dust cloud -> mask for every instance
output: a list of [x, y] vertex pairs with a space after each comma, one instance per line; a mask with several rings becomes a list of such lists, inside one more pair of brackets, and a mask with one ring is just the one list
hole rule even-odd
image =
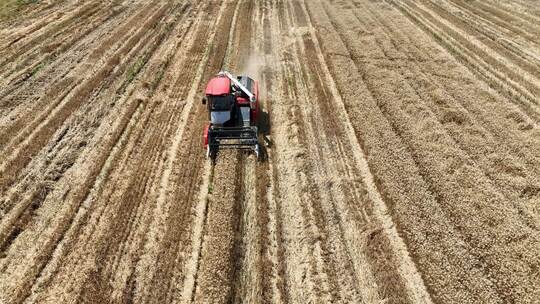
[[252, 78], [253, 79], [260, 79], [261, 74], [266, 64], [266, 60], [264, 56], [260, 54], [251, 54], [243, 68], [242, 70], [241, 68], [239, 75], [246, 75]]

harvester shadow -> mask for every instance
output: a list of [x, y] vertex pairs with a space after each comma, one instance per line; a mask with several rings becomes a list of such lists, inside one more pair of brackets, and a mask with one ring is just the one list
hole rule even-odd
[[258, 126], [259, 130], [259, 140], [261, 144], [259, 150], [260, 148], [260, 161], [267, 161], [268, 157], [268, 153], [267, 149], [273, 147], [273, 142], [269, 136], [271, 129], [271, 124], [269, 114], [261, 108], [259, 112]]

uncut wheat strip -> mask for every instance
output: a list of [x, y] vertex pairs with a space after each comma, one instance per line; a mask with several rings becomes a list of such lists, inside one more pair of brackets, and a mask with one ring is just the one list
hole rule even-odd
[[[360, 218], [356, 217], [357, 223], [350, 220], [346, 220], [346, 225], [344, 226], [349, 228], [341, 228], [345, 230], [345, 235], [349, 244], [349, 254], [353, 256], [353, 261], [361, 260], [356, 252], [354, 248], [363, 245], [353, 245], [356, 244], [361, 244], [365, 242], [360, 240], [359, 236], [368, 232], [361, 232], [357, 231], [352, 233], [352, 234], [347, 232], [347, 229], [352, 229], [349, 227], [354, 227], [358, 225], [363, 221], [368, 221], [372, 223], [372, 226], [376, 226], [376, 220], [370, 218], [366, 215], [364, 210], [358, 210]], [[336, 140], [332, 140], [332, 152], [336, 147], [338, 151], [341, 151], [342, 155], [337, 157], [338, 162], [340, 162], [340, 165], [332, 162], [332, 157], [326, 157], [327, 161], [324, 162], [329, 164], [331, 168], [340, 167], [347, 170], [350, 178], [355, 180], [361, 177], [352, 177], [355, 175], [360, 173], [352, 173], [346, 164], [354, 164], [355, 162], [352, 156], [346, 155], [343, 151], [348, 151], [352, 149], [349, 147], [342, 147], [343, 143], [350, 143], [350, 139], [345, 139], [342, 144], [341, 140], [334, 139]], [[352, 209], [348, 209], [351, 207], [341, 204], [344, 202], [337, 199], [333, 208], [337, 210], [343, 210], [340, 215], [347, 219], [349, 213], [353, 212]], [[384, 286], [379, 287], [379, 293], [383, 296], [387, 296], [395, 298], [401, 296], [396, 293], [403, 293], [396, 284], [393, 288], [393, 292], [386, 291]], [[335, 124], [330, 127], [335, 133], [341, 134], [344, 127], [339, 126], [337, 122], [341, 120], [341, 115], [339, 118], [335, 118], [333, 123]], [[364, 196], [359, 193], [367, 191], [363, 188], [357, 190], [355, 184], [341, 186], [357, 192], [356, 198]], [[318, 56], [320, 58], [319, 65], [326, 66], [323, 59], [322, 53], [317, 42], [316, 47], [311, 45], [307, 48], [312, 49], [319, 49]], [[397, 282], [401, 274], [393, 273], [387, 275], [395, 277]], [[328, 96], [322, 97], [329, 102], [332, 100], [332, 97]], [[332, 197], [340, 198], [339, 192], [332, 194]], [[312, 27], [310, 31], [315, 40], [316, 38], [315, 33]], [[326, 83], [316, 84], [316, 86], [325, 87], [326, 85]], [[334, 84], [333, 80], [331, 78], [327, 83]], [[328, 71], [325, 73], [326, 77], [331, 77]], [[382, 274], [379, 273], [375, 273], [374, 276], [378, 276]], [[326, 78], [323, 76], [319, 76], [319, 78]], [[379, 283], [384, 282], [379, 280], [377, 282]], [[350, 201], [350, 196], [346, 201]], [[370, 250], [369, 249], [362, 249], [365, 251]], [[403, 295], [403, 297], [408, 297], [408, 295]], [[328, 112], [334, 110], [325, 110]], [[346, 180], [342, 180], [341, 182], [346, 182]], [[364, 219], [359, 219], [363, 217], [367, 217]], [[365, 253], [363, 259], [366, 259]], [[369, 266], [372, 268], [375, 266], [371, 265]], [[356, 201], [356, 203], [360, 203], [360, 201]], [[385, 256], [383, 259], [389, 258]], [[336, 102], [332, 102], [333, 105]], [[344, 176], [341, 173], [340, 176]], [[330, 189], [334, 189], [332, 186]], [[358, 237], [352, 237], [356, 235]], [[393, 259], [392, 262], [396, 262]], [[370, 263], [374, 263], [371, 260]], [[352, 159], [347, 159], [350, 157]], [[354, 149], [351, 150], [355, 151]], [[336, 162], [336, 160], [333, 161]]]
[[[395, 229], [389, 228], [394, 226], [391, 218], [383, 215], [388, 213], [387, 208], [374, 184], [372, 176], [363, 151], [357, 140], [353, 130], [351, 122], [347, 120], [348, 122], [344, 128], [350, 143], [354, 150], [359, 152], [353, 154], [356, 162], [361, 169], [363, 178], [368, 188], [368, 196], [375, 202], [375, 206], [377, 220], [382, 222], [386, 233], [389, 237], [392, 243], [394, 253], [400, 263], [398, 267], [407, 284], [407, 288], [409, 299], [415, 303], [419, 303], [423, 302], [430, 303], [431, 299], [419, 274], [411, 260], [403, 241], [399, 236]], [[330, 77], [331, 91], [334, 98], [343, 109], [342, 113], [347, 113], [342, 98], [339, 94], [335, 83], [325, 62], [323, 54], [319, 46], [318, 51], [319, 59], [323, 64], [327, 77]], [[317, 39], [316, 34], [312, 28], [311, 33], [313, 39]]]
[[[474, 249], [474, 253], [486, 260], [486, 267], [499, 280], [504, 279], [504, 281], [495, 281], [501, 293], [509, 287], [518, 288], [515, 293], [507, 293], [504, 297], [527, 299], [528, 291], [534, 290], [534, 284], [528, 281], [528, 273], [534, 260], [529, 251], [523, 259], [515, 260], [510, 257], [528, 242], [535, 243], [538, 236], [520, 222], [516, 211], [482, 175], [473, 163], [472, 164], [457, 150], [453, 148], [454, 144], [432, 119], [424, 109], [411, 101], [416, 97], [407, 87], [397, 88], [376, 78], [368, 79], [380, 107], [413, 152], [422, 169], [441, 198], [444, 209], [462, 230]], [[407, 113], [399, 107], [399, 100], [408, 101]], [[393, 73], [389, 73], [385, 76], [399, 84], [401, 80]], [[493, 220], [502, 224], [486, 229], [488, 220]], [[370, 65], [365, 65], [366, 76], [376, 73]], [[467, 215], [469, 210], [478, 210], [479, 214], [473, 217]], [[457, 170], [450, 174], [444, 174], [452, 169], [453, 163], [457, 163]], [[524, 273], [517, 274], [515, 270], [522, 267], [528, 270]], [[488, 242], [492, 245], [498, 244], [487, 249], [483, 242]], [[471, 188], [471, 182], [482, 187]], [[504, 267], [500, 267], [500, 260], [504, 261]], [[455, 204], [459, 204], [460, 208], [455, 209]], [[510, 242], [514, 243], [511, 247], [506, 244]]]
[[[188, 134], [191, 139], [182, 146], [190, 147], [181, 153], [182, 157], [178, 159], [178, 163], [175, 167], [175, 171], [183, 174], [178, 180], [170, 183], [171, 187], [176, 184], [175, 188], [176, 192], [169, 200], [173, 203], [169, 211], [169, 217], [166, 225], [168, 228], [162, 248], [161, 253], [166, 262], [161, 262], [157, 264], [158, 268], [163, 275], [155, 277], [151, 284], [153, 286], [160, 286], [164, 287], [156, 294], [160, 296], [156, 299], [165, 299], [166, 302], [177, 302], [180, 298], [184, 280], [186, 275], [183, 271], [185, 263], [187, 263], [189, 252], [189, 243], [192, 236], [189, 231], [195, 220], [191, 216], [190, 210], [194, 207], [195, 197], [201, 182], [201, 175], [204, 163], [204, 154], [200, 152], [200, 142], [199, 133], [201, 125], [197, 124], [200, 128], [194, 128], [195, 132]], [[168, 244], [174, 244], [172, 248], [167, 247]], [[196, 153], [196, 158], [191, 157]], [[162, 286], [163, 279], [166, 283]]]
[[[245, 19], [242, 17], [239, 18], [239, 12], [243, 6], [244, 8], [246, 4], [241, 1], [243, 0], [237, 0], [232, 17], [231, 26], [224, 30], [228, 31], [228, 38], [227, 47], [224, 60], [223, 61], [223, 70], [227, 70], [232, 71], [236, 70], [236, 66], [239, 64], [235, 60], [230, 58], [237, 58], [239, 50], [230, 46], [236, 45], [240, 45], [241, 41], [240, 40], [240, 35], [235, 35], [235, 27], [239, 24], [238, 19]], [[246, 29], [247, 33], [252, 29]]]
[[[270, 264], [270, 280], [269, 284], [272, 290], [263, 290], [265, 298], [262, 299], [265, 303], [274, 302], [280, 303], [284, 301], [288, 298], [287, 291], [284, 286], [287, 280], [284, 276], [285, 260], [283, 257], [284, 248], [282, 243], [283, 235], [280, 200], [281, 194], [278, 187], [275, 149], [271, 147], [268, 152], [268, 176], [269, 182], [267, 190], [266, 199], [268, 203], [268, 222], [266, 228], [269, 234], [266, 255], [267, 259]], [[279, 16], [278, 3], [275, 1], [266, 1], [264, 34], [265, 44], [264, 48], [267, 58], [266, 63], [268, 75], [263, 72], [263, 78], [265, 77], [266, 90], [267, 94], [263, 101], [266, 103], [266, 109], [270, 115], [270, 124], [274, 126], [275, 116], [274, 104], [279, 100], [280, 94], [286, 90], [281, 86], [285, 83], [280, 79], [281, 74], [274, 72], [280, 70], [280, 66], [277, 60], [279, 57], [279, 50], [275, 47], [281, 43], [282, 34], [281, 25], [282, 20]], [[275, 138], [276, 130], [272, 126], [271, 136]]]
[[537, 52], [539, 44], [533, 39], [525, 40], [520, 33], [509, 24], [504, 24], [501, 26], [497, 23], [498, 19], [490, 18], [485, 17], [482, 13], [469, 6], [463, 7], [453, 2], [444, 3], [446, 5], [441, 5], [450, 15], [453, 10], [458, 10], [461, 12], [458, 16], [451, 14], [460, 20], [464, 23], [471, 26], [475, 31], [484, 35], [483, 41], [489, 47], [493, 49], [513, 62], [529, 72], [538, 78], [540, 74], [537, 69], [540, 68], [540, 53]]
[[[278, 293], [273, 293], [271, 298], [278, 298], [286, 301], [290, 301], [291, 297], [289, 289], [285, 289], [285, 285], [290, 281], [287, 270], [289, 269], [289, 262], [286, 258], [293, 248], [287, 247], [286, 240], [288, 234], [284, 225], [285, 218], [282, 203], [280, 203], [283, 196], [279, 183], [280, 172], [278, 163], [279, 157], [276, 150], [271, 150], [272, 164], [272, 180], [273, 188], [269, 198], [269, 203], [273, 212], [269, 217], [269, 225], [274, 224], [268, 228], [273, 232], [273, 244], [271, 256], [274, 262], [272, 267], [274, 275], [272, 281], [273, 286]], [[285, 3], [272, 1], [269, 13], [271, 17], [270, 35], [273, 48], [271, 49], [274, 59], [270, 60], [274, 66], [272, 69], [273, 73], [272, 82], [273, 94], [275, 101], [272, 105], [272, 131], [275, 136], [280, 133], [280, 121], [277, 117], [283, 117], [278, 113], [284, 113], [282, 107], [276, 106], [281, 100], [288, 97], [290, 93], [285, 90], [283, 84], [287, 83], [283, 78], [283, 70], [284, 66], [280, 65], [281, 48], [279, 47], [282, 33], [288, 30], [289, 19], [284, 17], [285, 13]], [[308, 274], [308, 282], [305, 287], [310, 289], [307, 291], [311, 296], [313, 286], [311, 282], [311, 276]], [[279, 137], [275, 137], [276, 142], [280, 140]], [[292, 289], [296, 285], [289, 285]], [[296, 259], [291, 262], [295, 263]]]
[[[499, 35], [492, 25], [486, 25], [478, 24], [478, 17], [468, 15], [466, 11], [457, 16], [451, 13], [455, 8], [445, 2], [441, 4], [431, 1], [425, 5], [433, 9], [433, 13], [438, 15], [441, 19], [445, 19], [453, 26], [452, 30], [456, 31], [458, 35], [465, 37], [468, 41], [472, 37], [476, 38], [480, 34], [480, 38], [484, 37], [481, 42], [482, 46], [478, 48], [493, 56], [497, 64], [504, 64], [507, 68], [509, 77], [513, 77], [521, 80], [521, 82], [529, 82], [532, 84], [527, 84], [527, 88], [533, 85], [540, 83], [538, 68], [538, 62], [534, 62], [534, 58], [522, 58], [517, 50], [517, 55], [515, 49], [509, 48], [504, 44], [495, 41]], [[537, 89], [529, 88], [533, 92], [538, 92]], [[517, 68], [520, 73], [513, 73]], [[473, 40], [473, 45], [477, 42]]]
[[[331, 295], [335, 301], [350, 301], [362, 295], [366, 301], [374, 301], [378, 297], [377, 292], [372, 292], [374, 288], [370, 283], [374, 281], [367, 272], [370, 267], [365, 267], [366, 261], [365, 257], [358, 261], [364, 271], [360, 278], [356, 277], [356, 273], [346, 269], [350, 267], [351, 258], [347, 257], [348, 253], [342, 234], [342, 230], [339, 225], [328, 223], [329, 218], [336, 218], [329, 213], [334, 212], [334, 202], [332, 197], [325, 193], [324, 176], [328, 177], [314, 159], [319, 159], [314, 155], [318, 155], [323, 159], [329, 156], [322, 151], [329, 150], [322, 147], [328, 146], [327, 137], [323, 132], [324, 126], [317, 124], [323, 121], [313, 116], [317, 111], [314, 97], [307, 93], [301, 93], [297, 98], [301, 103], [297, 111], [300, 123], [300, 132], [301, 144], [307, 147], [308, 162], [300, 166], [316, 173], [306, 175], [306, 182], [310, 184], [309, 188], [313, 193], [314, 201], [306, 201], [309, 207], [308, 214], [315, 225], [317, 234], [322, 236], [316, 249], [323, 253], [323, 264], [317, 267], [323, 270], [330, 276], [327, 280], [331, 290]], [[317, 57], [308, 59], [308, 63], [302, 61], [306, 59], [304, 40], [306, 35], [304, 28], [309, 25], [302, 3], [290, 4], [290, 14], [295, 15], [298, 22], [293, 33], [297, 42], [290, 45], [297, 46], [297, 56], [300, 60], [297, 65], [295, 74], [302, 75], [303, 81], [297, 91], [302, 92], [310, 92], [312, 87], [319, 84], [312, 84], [313, 79], [309, 76], [310, 71], [304, 68], [308, 65], [316, 65], [309, 62]], [[365, 292], [356, 292], [363, 289], [358, 286], [359, 282], [369, 281], [362, 287], [367, 287]], [[319, 136], [320, 142], [312, 141]], [[334, 287], [337, 283], [340, 287]]]
[[498, 28], [498, 32], [506, 38], [521, 46], [526, 42], [528, 42], [538, 46], [539, 42], [536, 38], [540, 31], [536, 31], [531, 27], [525, 27], [516, 25], [514, 21], [514, 17], [510, 20], [507, 18], [503, 18], [504, 16], [508, 17], [509, 15], [505, 12], [506, 15], [500, 15], [499, 12], [480, 2], [469, 3], [458, 0], [450, 0], [452, 5], [460, 9], [481, 19], [482, 23], [491, 25]]
[[[356, 130], [361, 129], [362, 142], [370, 152], [370, 164], [377, 174], [377, 187], [383, 187], [383, 196], [392, 203], [392, 208], [399, 210], [396, 220], [400, 223], [400, 231], [407, 236], [408, 244], [415, 252], [415, 260], [420, 262], [422, 269], [431, 269], [422, 273], [431, 287], [434, 296], [438, 299], [445, 299], [444, 302], [455, 301], [461, 301], [475, 303], [480, 299], [492, 299], [495, 303], [497, 298], [485, 288], [485, 281], [477, 277], [466, 286], [462, 285], [455, 285], [459, 280], [447, 280], [454, 272], [441, 271], [441, 265], [445, 269], [455, 269], [454, 261], [459, 260], [463, 263], [478, 265], [470, 255], [467, 245], [463, 243], [446, 218], [442, 215], [440, 209], [426, 189], [422, 190], [423, 177], [419, 176], [414, 179], [415, 167], [414, 160], [407, 160], [408, 150], [401, 148], [397, 153], [393, 154], [393, 146], [399, 147], [400, 143], [385, 130], [392, 130], [391, 126], [384, 128], [386, 121], [384, 117], [380, 118], [382, 113], [375, 111], [378, 107], [369, 104], [371, 98], [361, 91], [353, 90], [347, 85], [351, 78], [362, 84], [362, 79], [355, 74], [338, 72], [350, 70], [355, 65], [342, 42], [333, 40], [332, 45], [322, 44], [329, 54], [336, 54], [328, 56], [340, 89], [356, 101], [361, 101], [363, 105], [360, 111], [356, 104], [347, 99], [347, 110], [353, 112], [359, 119], [352, 120]], [[327, 34], [327, 29], [335, 25], [323, 23], [321, 28], [326, 30], [318, 32], [325, 37], [340, 37], [338, 33]], [[420, 245], [426, 236], [435, 237], [435, 241], [427, 247]], [[338, 20], [348, 24], [353, 24], [346, 15], [342, 11]], [[433, 257], [437, 251], [446, 253], [442, 259], [432, 259], [426, 260], [425, 257]], [[412, 188], [416, 190], [409, 190], [405, 192], [413, 196], [412, 201], [401, 204], [408, 196], [403, 196], [404, 190]], [[419, 240], [416, 232], [423, 229], [428, 230], [434, 235], [423, 235]], [[468, 276], [478, 276], [479, 270], [474, 267], [469, 267]], [[437, 226], [432, 226], [433, 221], [425, 222], [427, 218], [436, 219]], [[468, 288], [478, 288], [472, 293], [465, 293]], [[403, 223], [415, 223], [412, 229]], [[324, 43], [330, 39], [320, 39]], [[376, 126], [378, 127], [376, 131], [370, 131]], [[404, 222], [402, 216], [410, 220]], [[436, 238], [438, 233], [443, 238]], [[385, 142], [379, 141], [382, 136]], [[396, 162], [394, 156], [401, 161]], [[439, 286], [447, 286], [440, 290]], [[429, 211], [423, 209], [429, 207]], [[333, 13], [332, 9], [327, 11]], [[385, 156], [380, 159], [381, 154]], [[418, 204], [414, 201], [423, 203]]]
[[[293, 282], [289, 292], [290, 299], [297, 303], [302, 302], [300, 275], [298, 271], [302, 271], [308, 280], [309, 292], [308, 297], [316, 301], [325, 295], [327, 301], [330, 297], [328, 285], [327, 275], [318, 275], [325, 273], [323, 260], [320, 245], [315, 239], [320, 235], [319, 228], [314, 224], [312, 202], [310, 196], [308, 176], [300, 168], [306, 169], [306, 161], [301, 158], [296, 160], [293, 156], [308, 153], [305, 143], [305, 131], [302, 126], [303, 120], [299, 102], [305, 102], [308, 97], [304, 95], [307, 90], [305, 83], [298, 75], [302, 75], [300, 64], [298, 56], [294, 56], [298, 43], [296, 38], [298, 21], [290, 8], [289, 3], [280, 4], [281, 29], [287, 34], [291, 36], [288, 41], [281, 46], [279, 56], [281, 74], [286, 75], [280, 79], [286, 89], [281, 95], [279, 104], [274, 104], [274, 109], [292, 102], [293, 108], [288, 111], [283, 109], [275, 114], [276, 123], [281, 127], [288, 124], [288, 131], [276, 131], [276, 144], [278, 183], [283, 199], [288, 204], [282, 204], [282, 216], [288, 215], [282, 222], [283, 227], [285, 252], [289, 257], [287, 264], [287, 278]], [[293, 172], [294, 183], [287, 177], [288, 171]], [[289, 133], [288, 138], [283, 138], [279, 136], [282, 132]], [[279, 145], [284, 140], [291, 143]], [[277, 121], [277, 116], [286, 121]], [[279, 115], [280, 111], [285, 111], [285, 115]], [[294, 224], [299, 220], [302, 224]], [[285, 166], [293, 167], [285, 169]], [[286, 198], [285, 193], [290, 197]]]
[[[308, 126], [309, 128], [309, 124], [307, 124], [305, 128], [304, 126], [303, 129], [309, 129]], [[298, 34], [301, 35], [302, 33], [300, 30]], [[312, 153], [316, 153], [314, 152], [309, 152]], [[296, 98], [298, 97], [294, 97], [292, 98]], [[277, 133], [279, 133], [278, 131]]]
[[465, 61], [472, 72], [483, 77], [487, 84], [497, 90], [502, 94], [509, 94], [513, 97], [510, 101], [515, 102], [522, 107], [525, 112], [536, 122], [540, 118], [540, 113], [537, 106], [534, 102], [534, 97], [530, 95], [523, 95], [524, 92], [519, 89], [512, 80], [508, 79], [503, 73], [495, 71], [480, 58], [469, 50], [461, 46], [459, 42], [452, 37], [447, 35], [431, 22], [409, 8], [402, 5], [402, 3], [391, 1], [390, 3], [400, 10], [418, 24], [438, 38], [444, 37], [446, 40], [439, 40], [444, 47], [450, 52], [460, 61]]
[[490, 1], [485, 1], [475, 4], [484, 7], [488, 7], [493, 10], [500, 14], [504, 14], [506, 16], [512, 16], [512, 18], [517, 18], [521, 19], [520, 24], [526, 23], [528, 27], [535, 27], [540, 31], [540, 11], [538, 11], [538, 6], [531, 3], [527, 1], [515, 1], [509, 2], [488, 0]]
[[[501, 145], [506, 147], [506, 144], [496, 141], [493, 135], [482, 126], [479, 126], [472, 116], [464, 114], [467, 110], [462, 107], [455, 98], [446, 96], [447, 92], [442, 93], [437, 90], [444, 90], [441, 83], [446, 82], [446, 78], [441, 81], [436, 81], [428, 77], [433, 73], [424, 74], [424, 70], [436, 70], [444, 67], [444, 63], [437, 62], [423, 61], [421, 65], [417, 64], [415, 60], [410, 60], [404, 65], [400, 65], [396, 67], [417, 93], [427, 101], [434, 100], [426, 106], [431, 110], [463, 151], [481, 165], [483, 170], [493, 182], [497, 184], [504, 193], [525, 216], [524, 217], [529, 226], [538, 228], [539, 220], [538, 215], [527, 206], [523, 207], [524, 201], [517, 202], [520, 198], [522, 189], [537, 182], [534, 175], [526, 173], [526, 177], [516, 180], [502, 175], [499, 163], [502, 160], [509, 163], [505, 168], [515, 168], [515, 170], [526, 170], [525, 162], [515, 157], [509, 148], [500, 149]], [[387, 28], [396, 27], [389, 32], [385, 30], [384, 34], [393, 42], [393, 46], [406, 57], [411, 50], [405, 51], [400, 50], [409, 46], [402, 41], [397, 41], [391, 36], [406, 28], [405, 24], [386, 23], [382, 16], [377, 16], [378, 21]], [[464, 122], [454, 124], [447, 120], [450, 114], [462, 118]], [[420, 35], [409, 39], [412, 43], [422, 45], [424, 36]], [[425, 52], [417, 51], [418, 57], [431, 56], [432, 52]], [[408, 30], [403, 32], [412, 36], [413, 31]], [[431, 87], [423, 88], [428, 82]], [[444, 69], [450, 71], [450, 67]], [[469, 82], [464, 78], [463, 82]]]
[[[258, 176], [258, 186], [261, 184], [266, 185], [265, 189], [258, 189], [258, 198], [260, 202], [257, 213], [261, 224], [260, 234], [261, 250], [261, 276], [266, 279], [261, 282], [262, 295], [261, 302], [266, 303], [283, 301], [284, 296], [281, 283], [279, 257], [279, 243], [280, 225], [276, 217], [277, 212], [276, 196], [279, 196], [275, 184], [274, 152], [272, 147], [266, 147], [266, 153], [267, 163], [260, 169], [262, 176]], [[266, 123], [272, 125], [273, 116], [275, 99], [282, 90], [279, 83], [275, 78], [277, 52], [275, 48], [269, 47], [279, 44], [281, 32], [279, 24], [280, 20], [277, 16], [277, 3], [273, 1], [265, 1], [259, 6], [260, 22], [257, 26], [259, 31], [257, 35], [260, 40], [257, 55], [264, 58], [263, 64], [264, 68], [260, 73], [260, 85], [265, 88], [262, 92], [262, 108], [269, 116]], [[269, 136], [273, 137], [274, 131], [270, 130]]]
[[[343, 139], [344, 127], [340, 124], [341, 116], [335, 116], [334, 109], [329, 109], [329, 104], [333, 104], [330, 85], [322, 79], [331, 77], [325, 67], [316, 35], [304, 2], [299, 8], [305, 17], [310, 36], [302, 35], [302, 52], [300, 58], [305, 58], [308, 62], [301, 64], [307, 68], [305, 73], [309, 83], [308, 97], [312, 105], [305, 105], [302, 109], [310, 109], [303, 115], [310, 118], [306, 128], [310, 130], [312, 143], [316, 148], [309, 154], [313, 156], [312, 165], [315, 169], [321, 195], [320, 208], [323, 212], [322, 216], [327, 230], [332, 229], [327, 236], [327, 247], [331, 249], [332, 262], [336, 271], [337, 281], [340, 286], [338, 290], [341, 302], [359, 301], [359, 294], [363, 295], [365, 301], [367, 292], [359, 291], [374, 288], [369, 283], [369, 279], [374, 280], [375, 274], [369, 274], [366, 269], [370, 267], [366, 254], [362, 238], [365, 233], [365, 228], [369, 219], [362, 208], [357, 208], [356, 204], [363, 204], [364, 184], [353, 182], [360, 180], [359, 173], [351, 169], [347, 164], [355, 163], [351, 155], [344, 151], [350, 151], [348, 144], [348, 139]], [[382, 288], [374, 284], [380, 297], [384, 296]], [[348, 193], [343, 193], [341, 189], [348, 189]], [[319, 159], [325, 159], [323, 163], [319, 164]], [[338, 219], [338, 223], [334, 225], [334, 219]], [[326, 195], [325, 188], [329, 188]], [[347, 272], [346, 268], [353, 268]], [[327, 115], [320, 116], [323, 112]]]
[[[310, 213], [317, 228], [317, 233], [321, 236], [319, 241], [324, 263], [321, 267], [329, 275], [328, 282], [334, 302], [342, 302], [359, 301], [358, 288], [355, 273], [351, 271], [352, 264], [343, 238], [341, 226], [332, 220], [338, 216], [334, 212], [336, 202], [332, 194], [328, 193], [326, 188], [328, 183], [325, 179], [330, 178], [339, 184], [337, 177], [342, 175], [338, 173], [330, 173], [334, 168], [331, 164], [333, 155], [327, 151], [332, 151], [329, 139], [330, 134], [326, 134], [325, 125], [322, 118], [317, 115], [321, 112], [318, 99], [324, 96], [318, 96], [314, 87], [321, 85], [315, 81], [321, 76], [311, 73], [319, 73], [312, 68], [319, 64], [312, 62], [318, 57], [308, 56], [306, 49], [313, 47], [304, 45], [308, 38], [300, 31], [293, 36], [296, 41], [297, 74], [304, 80], [300, 90], [307, 93], [299, 94], [301, 125], [303, 142], [307, 149], [305, 169], [313, 172], [306, 175], [309, 187], [313, 193], [314, 198], [310, 203]], [[289, 8], [290, 14], [295, 16], [296, 24], [295, 28], [300, 30], [309, 25], [306, 14], [301, 3], [291, 4]], [[324, 165], [318, 165], [319, 159], [327, 159]]]
[[[295, 112], [289, 102], [297, 99], [294, 89], [289, 81], [294, 74], [291, 70], [291, 64], [283, 56], [282, 52], [279, 57], [282, 64], [276, 72], [276, 81], [284, 90], [277, 97], [273, 107], [272, 129], [274, 136], [273, 140], [275, 144], [274, 157], [274, 169], [276, 173], [276, 189], [279, 193], [276, 204], [278, 214], [276, 216], [280, 222], [280, 239], [283, 250], [281, 254], [284, 259], [282, 263], [284, 285], [288, 286], [283, 300], [290, 302], [300, 303], [306, 300], [317, 301], [317, 296], [315, 280], [312, 260], [314, 254], [307, 243], [311, 226], [300, 212], [305, 204], [299, 192], [304, 180], [299, 175], [298, 170], [289, 164], [295, 164], [294, 155], [301, 152], [301, 145], [299, 139], [299, 129]], [[279, 12], [280, 22], [288, 22], [286, 18], [282, 17], [283, 12]], [[297, 292], [303, 290], [303, 296]], [[290, 147], [286, 149], [282, 147]]]
[[[320, 237], [321, 249], [325, 264], [324, 267], [329, 275], [329, 287], [332, 292], [332, 302], [360, 302], [358, 282], [356, 278], [357, 274], [354, 270], [354, 264], [350, 257], [343, 234], [343, 225], [332, 220], [341, 217], [335, 208], [336, 204], [343, 203], [345, 199], [340, 191], [336, 193], [335, 188], [340, 187], [342, 173], [336, 172], [334, 157], [333, 145], [328, 142], [338, 140], [329, 138], [332, 134], [326, 134], [324, 119], [318, 115], [323, 111], [318, 104], [318, 95], [307, 93], [303, 98], [299, 98], [302, 121], [301, 129], [303, 130], [307, 148], [305, 157], [308, 162], [303, 170], [307, 172], [307, 179], [310, 184], [309, 188], [316, 192], [311, 203], [313, 210], [311, 212]], [[306, 92], [317, 92], [313, 87], [321, 84], [315, 81], [320, 75], [311, 75], [314, 71], [307, 65], [314, 65], [308, 61], [313, 59], [308, 57], [305, 50], [306, 46], [302, 37], [298, 37], [299, 48], [297, 57], [301, 59], [298, 67], [303, 70], [300, 74], [304, 80]], [[357, 264], [365, 263], [366, 258], [364, 257]], [[370, 275], [363, 274], [363, 278]], [[322, 159], [324, 164], [319, 164]]]

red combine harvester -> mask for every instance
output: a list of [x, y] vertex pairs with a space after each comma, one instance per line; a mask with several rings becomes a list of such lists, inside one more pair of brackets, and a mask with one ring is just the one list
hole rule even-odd
[[228, 72], [222, 71], [209, 81], [205, 90], [205, 96], [202, 104], [206, 104], [209, 112], [209, 124], [205, 127], [204, 134], [204, 145], [207, 150], [207, 157], [214, 159], [220, 148], [230, 148], [252, 150], [259, 159], [259, 144], [258, 137], [257, 118], [259, 110], [258, 95], [258, 83], [252, 79], [246, 76], [241, 76], [235, 77]]

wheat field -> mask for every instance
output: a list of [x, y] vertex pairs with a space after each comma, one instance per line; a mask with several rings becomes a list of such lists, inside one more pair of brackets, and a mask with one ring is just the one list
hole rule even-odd
[[[439, 0], [141, 0], [6, 1], [0, 16], [0, 303], [504, 303], [540, 303], [540, 9], [536, 0], [497, 1]], [[259, 123], [265, 148], [263, 161], [241, 151], [220, 151], [215, 162], [206, 159], [201, 137], [208, 115], [200, 101], [207, 81], [222, 69], [259, 80], [263, 113]]]

